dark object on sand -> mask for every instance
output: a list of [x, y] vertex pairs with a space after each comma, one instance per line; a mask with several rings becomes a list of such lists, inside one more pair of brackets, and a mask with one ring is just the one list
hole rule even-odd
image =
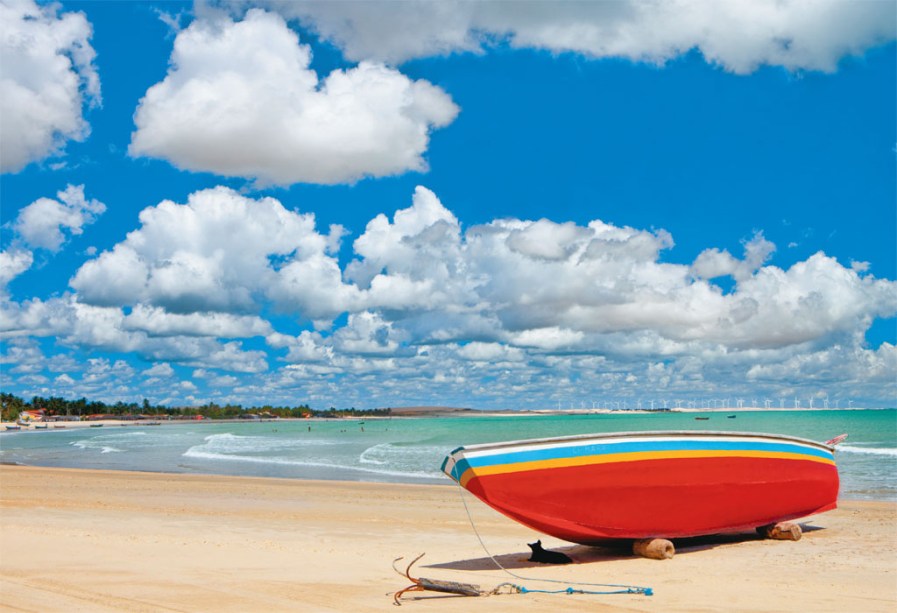
[[572, 559], [563, 553], [554, 551], [546, 550], [542, 547], [541, 540], [539, 540], [534, 543], [527, 543], [532, 550], [532, 554], [528, 561], [546, 564], [565, 564], [572, 563]]

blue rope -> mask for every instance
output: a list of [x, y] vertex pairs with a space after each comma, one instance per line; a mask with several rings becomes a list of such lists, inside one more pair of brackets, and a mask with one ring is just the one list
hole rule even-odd
[[560, 590], [545, 590], [529, 589], [523, 586], [515, 586], [519, 593], [525, 594], [530, 593], [561, 594], [559, 593], [574, 594], [597, 595], [626, 594], [642, 594], [646, 596], [653, 596], [653, 589], [649, 587], [630, 587], [626, 589], [613, 591], [596, 591], [576, 589], [570, 587]]

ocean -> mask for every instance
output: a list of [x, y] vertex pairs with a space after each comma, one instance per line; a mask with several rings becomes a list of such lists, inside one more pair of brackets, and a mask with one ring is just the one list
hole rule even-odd
[[409, 418], [166, 423], [159, 426], [129, 425], [0, 433], [0, 462], [26, 465], [159, 472], [212, 474], [311, 479], [443, 484], [453, 483], [438, 470], [445, 455], [459, 445], [587, 433], [663, 430], [702, 430], [777, 433], [824, 441], [846, 432], [850, 437], [837, 447], [836, 458], [841, 476], [841, 498], [897, 501], [897, 409], [877, 410], [755, 411], [688, 413], [553, 415], [476, 415]]

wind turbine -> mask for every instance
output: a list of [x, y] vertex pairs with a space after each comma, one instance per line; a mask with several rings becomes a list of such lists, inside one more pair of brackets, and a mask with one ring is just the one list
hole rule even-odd
[[794, 401], [794, 408], [800, 408], [800, 402], [798, 398], [798, 397], [795, 396]]

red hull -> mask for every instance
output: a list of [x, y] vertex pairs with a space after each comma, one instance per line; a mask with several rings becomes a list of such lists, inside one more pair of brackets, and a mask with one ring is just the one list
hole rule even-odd
[[[776, 475], [794, 473], [791, 460], [727, 458], [723, 460], [711, 459], [660, 460], [551, 470], [550, 480], [538, 471], [471, 479], [466, 488], [500, 512], [536, 530], [568, 541], [586, 544], [619, 538], [682, 537], [745, 530], [772, 523], [806, 516], [835, 508], [838, 486], [835, 467], [808, 462], [799, 478], [777, 479]], [[584, 489], [583, 483], [596, 484]]]
[[[831, 510], [836, 506], [839, 482], [834, 460], [798, 453], [780, 453], [783, 457], [757, 457], [771, 452], [742, 449], [707, 457], [667, 457], [640, 459], [605, 456], [599, 461], [538, 459], [525, 466], [508, 459], [505, 464], [465, 468], [461, 482], [465, 488], [496, 510], [536, 530], [572, 542], [592, 544], [611, 539], [631, 539], [655, 537], [682, 537], [739, 531]], [[463, 449], [454, 452], [462, 462], [476, 463], [478, 454], [472, 447], [465, 458]], [[531, 453], [525, 445], [500, 457], [513, 457], [513, 453]], [[580, 465], [562, 466], [544, 464], [572, 461]], [[550, 455], [556, 452], [550, 445], [547, 450], [535, 452]], [[820, 446], [814, 453], [831, 453]]]

